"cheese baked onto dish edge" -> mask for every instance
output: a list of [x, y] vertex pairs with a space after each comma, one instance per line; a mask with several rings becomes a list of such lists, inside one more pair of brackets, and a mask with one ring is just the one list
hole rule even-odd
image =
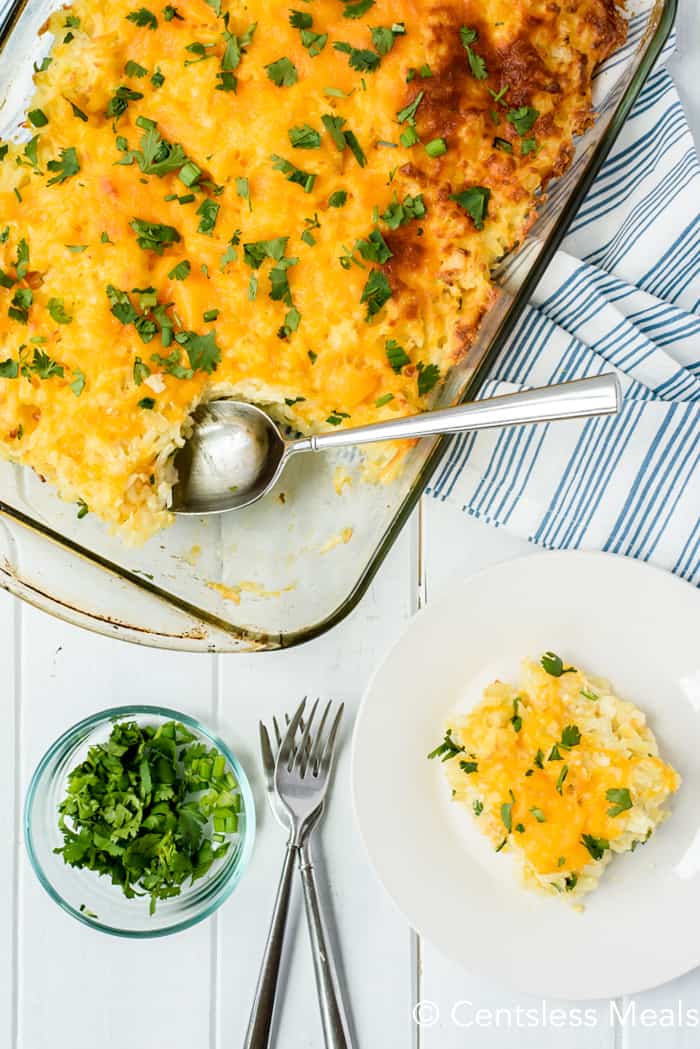
[[[168, 524], [173, 452], [186, 439], [193, 411], [202, 400], [231, 395], [260, 404], [302, 433], [387, 419], [423, 411], [453, 364], [466, 356], [497, 293], [489, 278], [493, 264], [521, 241], [533, 221], [544, 188], [572, 159], [572, 139], [591, 122], [590, 84], [594, 68], [624, 40], [625, 25], [614, 0], [578, 0], [564, 8], [537, 0], [410, 4], [396, 0], [314, 0], [300, 10], [268, 0], [251, 0], [243, 13], [219, 0], [183, 0], [175, 6], [80, 0], [48, 19], [54, 47], [35, 73], [36, 90], [24, 125], [29, 141], [5, 143], [0, 151], [0, 455], [34, 469], [84, 512], [93, 511], [135, 543]], [[396, 476], [408, 444], [395, 442], [368, 451], [368, 477], [383, 481]]]

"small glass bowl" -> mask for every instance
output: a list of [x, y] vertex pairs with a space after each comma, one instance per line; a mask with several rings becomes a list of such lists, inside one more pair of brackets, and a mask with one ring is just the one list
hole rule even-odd
[[[146, 938], [166, 935], [188, 928], [212, 914], [233, 892], [250, 860], [255, 834], [255, 811], [253, 795], [244, 771], [225, 743], [190, 716], [167, 708], [144, 705], [129, 705], [101, 711], [72, 726], [50, 747], [37, 766], [28, 789], [24, 812], [24, 831], [27, 850], [34, 870], [43, 887], [59, 906], [84, 924], [105, 933], [130, 938]], [[59, 805], [66, 795], [67, 778], [70, 771], [84, 759], [90, 746], [107, 741], [114, 721], [135, 720], [139, 723], [157, 726], [169, 720], [181, 721], [204, 743], [219, 749], [236, 778], [241, 797], [238, 830], [225, 857], [214, 863], [207, 874], [192, 885], [185, 883], [179, 896], [158, 901], [154, 915], [149, 914], [150, 896], [141, 896], [129, 899], [108, 878], [93, 871], [70, 867], [53, 849], [63, 845], [63, 837], [58, 827]]]

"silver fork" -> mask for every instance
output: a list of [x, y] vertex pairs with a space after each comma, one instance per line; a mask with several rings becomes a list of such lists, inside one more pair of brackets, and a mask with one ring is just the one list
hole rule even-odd
[[301, 875], [326, 1049], [352, 1049], [353, 1045], [341, 993], [337, 966], [327, 933], [310, 850], [310, 839], [319, 822], [332, 771], [337, 735], [344, 707], [339, 707], [324, 744], [324, 729], [333, 704], [326, 704], [318, 729], [312, 740], [311, 731], [318, 706], [318, 699], [313, 706], [299, 742], [295, 739], [305, 705], [304, 700], [291, 719], [277, 756], [274, 780], [275, 792], [287, 815], [290, 828], [290, 842], [299, 850]]
[[[296, 833], [291, 815], [275, 790], [275, 761], [266, 727], [260, 722], [260, 743], [267, 789], [272, 810], [279, 822], [290, 831], [283, 866], [245, 1040], [243, 1049], [268, 1049], [282, 950], [289, 905], [294, 864], [298, 857], [301, 870], [307, 863], [311, 868], [310, 877], [315, 891], [313, 870], [308, 851], [308, 835], [320, 819], [332, 764], [335, 740], [343, 708], [338, 711], [326, 747], [322, 748], [323, 729], [331, 708], [330, 702], [324, 711], [312, 752], [310, 728], [318, 703], [317, 699], [308, 722], [305, 726], [302, 717], [306, 700], [304, 699], [288, 724], [288, 733], [294, 741], [297, 731], [302, 731], [302, 739], [295, 753], [306, 754], [306, 764], [320, 770], [321, 758], [326, 759], [327, 773], [319, 783], [319, 798], [305, 825]], [[324, 1032], [326, 1039], [326, 1018], [338, 1014], [341, 1034], [347, 1027], [342, 1007], [334, 1009], [323, 1005], [322, 986], [316, 969]], [[313, 927], [308, 904], [307, 917], [316, 967], [317, 922]], [[326, 1041], [330, 1049], [351, 1049], [350, 1039], [343, 1041]], [[283, 742], [276, 720], [274, 720], [275, 735], [281, 752]], [[321, 924], [321, 949], [327, 953], [325, 930]], [[335, 977], [334, 1001], [340, 1001]], [[321, 922], [320, 911], [317, 903], [316, 911]]]

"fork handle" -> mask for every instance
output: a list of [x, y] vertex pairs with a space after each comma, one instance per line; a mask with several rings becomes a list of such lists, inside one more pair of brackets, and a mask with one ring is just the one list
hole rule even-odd
[[268, 1049], [284, 938], [288, 914], [294, 869], [298, 850], [290, 841], [287, 846], [267, 940], [264, 951], [257, 985], [245, 1038], [242, 1049]]
[[353, 1049], [354, 1044], [351, 1038], [340, 989], [338, 973], [333, 951], [327, 934], [320, 897], [318, 892], [315, 871], [307, 846], [303, 845], [300, 854], [300, 870], [303, 887], [306, 912], [312, 951], [325, 1045], [326, 1049]]

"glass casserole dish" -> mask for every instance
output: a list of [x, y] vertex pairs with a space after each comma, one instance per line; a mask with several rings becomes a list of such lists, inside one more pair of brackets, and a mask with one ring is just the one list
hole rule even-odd
[[[183, 518], [136, 550], [126, 547], [92, 516], [77, 520], [74, 506], [65, 503], [33, 472], [0, 462], [0, 586], [66, 620], [109, 635], [156, 646], [203, 651], [249, 651], [287, 647], [318, 636], [343, 618], [358, 603], [437, 467], [448, 443], [443, 439], [425, 439], [408, 453], [401, 477], [388, 485], [374, 486], [359, 480], [359, 454], [346, 452], [294, 460], [277, 488], [261, 502], [238, 513], [203, 519]], [[598, 121], [576, 141], [575, 159], [564, 176], [550, 186], [538, 220], [519, 249], [501, 264], [495, 277], [499, 295], [468, 355], [452, 368], [440, 390], [435, 408], [473, 399], [486, 372], [506, 344], [532, 292], [611, 147], [672, 27], [677, 0], [633, 0], [626, 11], [630, 21], [628, 42], [599, 69], [593, 87]], [[51, 35], [38, 33], [51, 12], [61, 5], [54, 0], [19, 0], [6, 6], [0, 38], [0, 95], [4, 100], [0, 133], [5, 138], [29, 137], [19, 126], [31, 97], [33, 64], [38, 64], [51, 47]], [[335, 487], [332, 479], [339, 466], [354, 479], [352, 484]]]

